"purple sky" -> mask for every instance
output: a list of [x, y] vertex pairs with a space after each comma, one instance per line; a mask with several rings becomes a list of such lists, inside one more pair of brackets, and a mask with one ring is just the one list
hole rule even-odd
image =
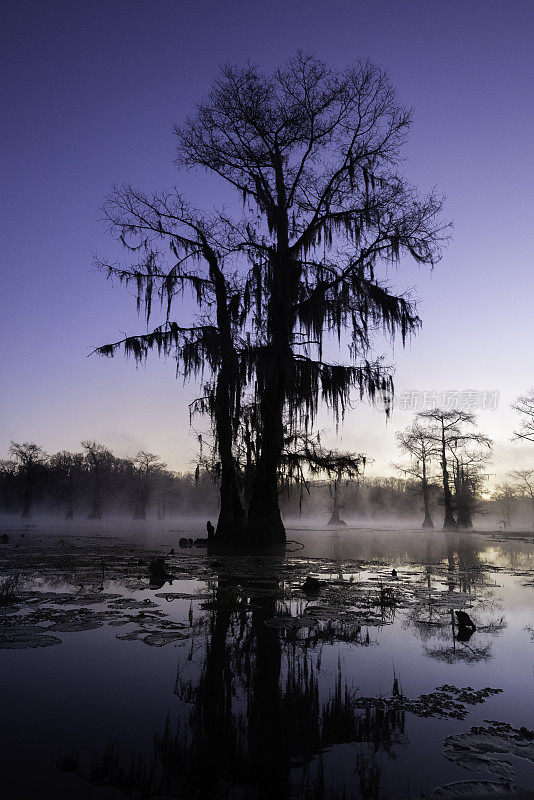
[[[534, 135], [534, 3], [529, 0], [380, 0], [263, 2], [160, 0], [33, 0], [4, 0], [0, 14], [2, 146], [2, 285], [0, 304], [3, 337], [0, 424], [0, 457], [5, 457], [10, 441], [34, 440], [50, 451], [79, 448], [81, 438], [96, 438], [123, 455], [143, 447], [160, 453], [172, 468], [187, 469], [195, 455], [194, 439], [188, 432], [187, 405], [196, 392], [176, 381], [173, 363], [154, 360], [138, 370], [132, 362], [86, 357], [94, 346], [144, 329], [131, 296], [91, 269], [92, 252], [104, 255], [114, 251], [99, 219], [99, 208], [113, 183], [131, 183], [146, 190], [176, 184], [198, 204], [217, 205], [218, 197], [202, 174], [181, 176], [172, 165], [174, 151], [173, 124], [182, 121], [208, 89], [221, 62], [253, 60], [268, 68], [302, 48], [339, 67], [363, 56], [387, 69], [403, 103], [414, 107], [414, 123], [408, 145], [406, 172], [423, 190], [435, 186], [447, 197], [445, 215], [454, 222], [453, 240], [433, 275], [403, 263], [395, 283], [416, 288], [424, 328], [406, 351], [395, 350], [397, 391], [500, 390], [499, 409], [480, 414], [481, 425], [496, 441], [495, 471], [499, 477], [513, 466], [532, 462], [529, 448], [510, 443], [515, 418], [509, 402], [534, 383], [534, 357], [532, 328], [534, 225], [532, 146]], [[411, 414], [397, 409], [386, 427], [382, 413], [359, 405], [348, 416], [342, 432], [342, 447], [365, 451], [376, 459], [370, 474], [388, 471], [394, 457], [394, 431], [410, 422]]]

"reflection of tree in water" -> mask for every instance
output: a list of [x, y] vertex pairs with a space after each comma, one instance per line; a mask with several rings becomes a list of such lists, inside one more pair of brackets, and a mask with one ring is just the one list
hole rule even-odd
[[427, 612], [420, 608], [415, 610], [407, 619], [407, 626], [416, 631], [422, 643], [426, 655], [434, 659], [448, 663], [460, 662], [473, 663], [481, 661], [489, 661], [493, 656], [493, 637], [499, 634], [506, 626], [506, 622], [503, 617], [489, 619], [474, 631], [466, 631], [453, 625], [448, 611], [444, 616], [435, 611], [426, 616]]
[[479, 547], [470, 534], [456, 534], [447, 532], [445, 535], [447, 555], [447, 562], [449, 591], [453, 592], [456, 587], [461, 592], [470, 593], [476, 590], [477, 586], [486, 581], [486, 576], [481, 564]]
[[[321, 752], [337, 744], [355, 743], [350, 773], [355, 772], [354, 785], [342, 788], [345, 797], [378, 798], [381, 756], [404, 738], [404, 711], [369, 708], [356, 712], [351, 691], [343, 680], [340, 661], [335, 682], [326, 692], [320, 665], [322, 643], [313, 637], [289, 635], [283, 629], [265, 623], [281, 612], [279, 580], [255, 582], [238, 578], [220, 576], [214, 602], [210, 603], [204, 652], [181, 662], [174, 692], [184, 704], [176, 726], [167, 719], [163, 731], [154, 737], [154, 751], [151, 761], [133, 760], [131, 767], [120, 766], [117, 752], [111, 746], [104, 755], [92, 760], [91, 780], [117, 786], [128, 794], [143, 797], [157, 796], [198, 798], [296, 798], [306, 800], [324, 797], [326, 777]], [[336, 622], [330, 622], [328, 628], [330, 641]]]
[[407, 619], [405, 625], [415, 631], [421, 640], [426, 655], [433, 659], [449, 663], [460, 662], [475, 663], [481, 661], [489, 661], [493, 657], [492, 642], [489, 634], [496, 634], [506, 625], [502, 618], [491, 622], [480, 629], [466, 632], [453, 626], [449, 610], [443, 615], [443, 609], [424, 609], [420, 607], [412, 612]]
[[[500, 607], [494, 600], [492, 586], [488, 582], [488, 576], [480, 562], [477, 547], [463, 535], [446, 534], [447, 556], [447, 574], [445, 580], [448, 586], [448, 593], [443, 597], [437, 597], [431, 593], [432, 572], [431, 567], [426, 567], [429, 596], [427, 601], [421, 601], [408, 615], [405, 625], [415, 631], [421, 640], [426, 654], [433, 659], [449, 663], [461, 662], [472, 663], [489, 660], [493, 657], [492, 638], [506, 627], [505, 618], [497, 614]], [[478, 620], [476, 630], [459, 627], [454, 615], [455, 610], [461, 609], [467, 601], [468, 607]], [[490, 617], [485, 616], [489, 611]]]
[[492, 647], [491, 643], [486, 640], [484, 642], [460, 641], [455, 637], [451, 636], [439, 636], [445, 640], [441, 643], [429, 645], [424, 644], [424, 648], [427, 655], [435, 660], [451, 664], [458, 662], [473, 663], [490, 661], [493, 656]]

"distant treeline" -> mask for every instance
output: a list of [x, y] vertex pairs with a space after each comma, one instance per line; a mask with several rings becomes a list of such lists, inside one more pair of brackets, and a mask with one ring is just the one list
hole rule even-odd
[[[85, 441], [80, 452], [61, 451], [50, 456], [34, 443], [12, 444], [9, 459], [0, 461], [0, 508], [2, 512], [29, 518], [34, 514], [51, 514], [58, 517], [99, 519], [106, 516], [122, 515], [139, 519], [205, 515], [216, 516], [219, 503], [219, 482], [211, 470], [197, 467], [196, 471], [183, 473], [169, 471], [156, 454], [140, 451], [134, 456], [121, 458], [114, 455], [109, 448], [99, 443]], [[421, 505], [420, 488], [416, 480], [397, 478], [375, 478], [364, 481], [347, 479], [339, 488], [340, 514], [352, 520], [358, 517], [381, 517], [389, 515], [405, 518], [418, 516]], [[295, 485], [281, 491], [280, 502], [284, 515], [294, 518], [302, 515], [327, 522], [332, 508], [334, 488], [333, 481], [310, 480], [306, 485]]]
[[[420, 516], [422, 503], [419, 483], [415, 479], [392, 477], [377, 477], [373, 478], [349, 479], [342, 481], [338, 489], [339, 507], [339, 516], [342, 521], [352, 522], [361, 519], [381, 519], [389, 516], [407, 520]], [[292, 518], [300, 516], [313, 518], [317, 523], [323, 518], [326, 524], [330, 516], [334, 498], [334, 486], [332, 481], [317, 480], [308, 482], [306, 488], [293, 486], [281, 494], [280, 505], [285, 515]]]
[[[47, 514], [66, 519], [99, 518], [118, 516], [140, 519], [160, 519], [182, 517], [216, 517], [220, 501], [219, 480], [212, 470], [198, 466], [195, 471], [182, 473], [169, 470], [156, 454], [141, 450], [134, 456], [121, 458], [114, 455], [109, 448], [96, 442], [84, 441], [80, 452], [61, 451], [50, 456], [34, 443], [12, 443], [9, 460], [0, 460], [0, 512], [30, 518], [34, 514]], [[416, 520], [422, 515], [423, 503], [420, 480], [410, 477], [359, 477], [340, 481], [314, 480], [285, 486], [280, 495], [280, 505], [285, 518], [309, 520], [318, 525], [327, 524], [334, 504], [338, 503], [340, 519], [349, 522], [381, 520]], [[531, 524], [532, 498], [506, 484], [499, 484], [490, 501], [477, 497], [476, 513], [491, 516], [502, 528], [518, 522]], [[431, 508], [436, 511], [442, 510], [441, 487], [437, 480], [428, 484]]]
[[[424, 510], [420, 480], [388, 476], [345, 481], [340, 489], [340, 518], [348, 523], [377, 523], [383, 521], [393, 524], [398, 521], [418, 527]], [[504, 530], [513, 526], [532, 527], [534, 515], [532, 498], [527, 494], [519, 491], [510, 492], [508, 484], [499, 484], [488, 499], [478, 494], [473, 498], [472, 512], [479, 520], [479, 524]], [[289, 494], [284, 493], [280, 504], [286, 516], [293, 519], [300, 515], [317, 523], [323, 519], [326, 523], [331, 513], [333, 488], [331, 483], [324, 481], [311, 481], [308, 485], [309, 492], [302, 494], [293, 487]], [[429, 503], [432, 514], [443, 514], [442, 486], [437, 481], [428, 484]]]
[[142, 519], [153, 517], [162, 519], [179, 515], [197, 515], [201, 505], [204, 513], [217, 514], [218, 488], [207, 473], [197, 470], [196, 474], [171, 472], [156, 454], [140, 450], [135, 456], [122, 458], [116, 456], [105, 446], [95, 442], [85, 441], [80, 452], [61, 451], [50, 456], [34, 443], [12, 444], [9, 459], [0, 461], [0, 508], [2, 512], [29, 518], [34, 514], [50, 514], [68, 519], [79, 518], [99, 519], [105, 516], [119, 515]]

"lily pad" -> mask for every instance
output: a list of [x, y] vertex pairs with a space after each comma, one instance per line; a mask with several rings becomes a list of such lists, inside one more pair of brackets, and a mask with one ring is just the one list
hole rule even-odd
[[61, 640], [46, 633], [44, 628], [40, 628], [37, 626], [24, 626], [10, 627], [4, 626], [0, 628], [0, 649], [22, 649], [43, 647], [61, 644]]
[[509, 783], [500, 783], [484, 781], [473, 781], [457, 782], [445, 785], [436, 789], [429, 795], [428, 800], [462, 800], [465, 798], [472, 798], [481, 797], [486, 798], [492, 796], [496, 797], [506, 795], [513, 795], [517, 792], [511, 787]]
[[451, 685], [446, 684], [436, 688], [434, 692], [423, 694], [417, 698], [411, 699], [406, 697], [397, 689], [391, 696], [379, 697], [356, 697], [353, 704], [357, 708], [376, 708], [385, 710], [406, 711], [420, 717], [432, 717], [441, 718], [464, 719], [468, 712], [467, 705], [474, 705], [483, 702], [492, 695], [502, 692], [502, 690], [488, 687], [478, 690], [474, 690], [470, 687], [460, 689]]
[[485, 726], [473, 726], [469, 732], [445, 738], [444, 756], [456, 764], [470, 770], [477, 771], [487, 770], [504, 778], [511, 778], [514, 774], [513, 762], [509, 761], [511, 757], [521, 758], [534, 762], [534, 732], [525, 728], [517, 729], [506, 723], [486, 720], [489, 724]]

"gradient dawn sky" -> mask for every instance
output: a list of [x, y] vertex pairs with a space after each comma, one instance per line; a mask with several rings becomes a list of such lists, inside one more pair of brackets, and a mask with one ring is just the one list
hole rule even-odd
[[[172, 165], [175, 144], [171, 126], [184, 120], [209, 88], [221, 63], [252, 60], [269, 69], [302, 48], [338, 67], [364, 57], [387, 69], [402, 102], [415, 110], [405, 171], [423, 191], [435, 186], [446, 198], [445, 217], [454, 222], [453, 239], [433, 273], [406, 263], [392, 279], [396, 286], [414, 288], [424, 328], [406, 349], [395, 348], [396, 392], [499, 391], [498, 406], [480, 413], [481, 428], [496, 440], [494, 471], [498, 478], [515, 466], [534, 463], [534, 448], [510, 442], [515, 419], [509, 403], [534, 383], [533, 315], [534, 259], [534, 2], [530, 0], [271, 0], [267, 2], [175, 0], [3, 0], [0, 16], [2, 263], [0, 305], [2, 336], [0, 458], [6, 456], [10, 441], [36, 441], [49, 452], [79, 448], [80, 439], [93, 438], [110, 445], [119, 456], [144, 448], [158, 452], [173, 469], [188, 469], [195, 458], [195, 439], [188, 427], [188, 405], [196, 391], [176, 380], [173, 362], [153, 359], [140, 369], [132, 361], [86, 357], [95, 346], [144, 329], [132, 296], [91, 269], [92, 255], [115, 252], [99, 219], [103, 199], [113, 184], [129, 183], [147, 190], [175, 185], [209, 209], [219, 203], [218, 189], [201, 174], [180, 175]], [[342, 448], [364, 451], [375, 460], [369, 475], [389, 473], [395, 457], [394, 432], [411, 422], [412, 412], [397, 408], [387, 426], [383, 413], [358, 403], [349, 412], [340, 433]], [[318, 425], [334, 427], [325, 414]]]

